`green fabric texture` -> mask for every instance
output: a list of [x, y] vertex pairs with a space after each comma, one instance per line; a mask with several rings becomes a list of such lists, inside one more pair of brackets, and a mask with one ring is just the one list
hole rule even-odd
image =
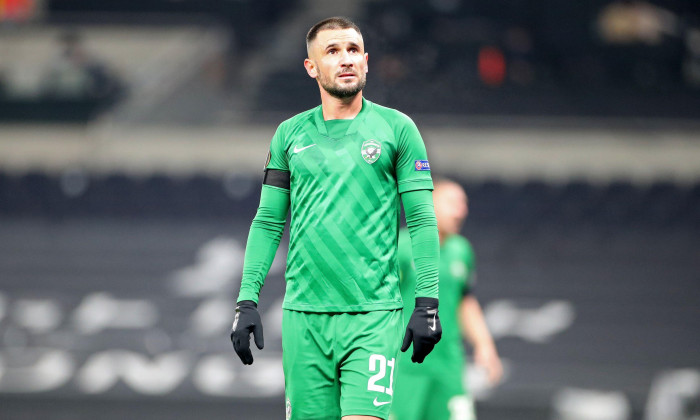
[[[425, 297], [438, 298], [438, 264], [440, 253], [439, 237], [432, 196], [432, 192], [427, 190], [419, 190], [403, 193], [401, 196], [406, 217], [407, 227], [411, 238], [413, 261], [415, 265], [416, 278], [415, 283], [415, 297]], [[411, 304], [415, 299], [410, 299]]]
[[[476, 280], [476, 265], [475, 256], [471, 245], [467, 239], [459, 235], [451, 235], [444, 240], [440, 247], [439, 280], [439, 312], [443, 333], [442, 338], [422, 364], [411, 363], [409, 352], [399, 354], [392, 411], [396, 420], [448, 420], [460, 413], [469, 415], [465, 419], [473, 419], [473, 407], [468, 396], [468, 391], [463, 386], [463, 375], [466, 362], [466, 356], [458, 318], [458, 310], [465, 293], [471, 290]], [[404, 228], [400, 233], [399, 242], [399, 259], [402, 296], [405, 302], [404, 319], [407, 323], [414, 304], [414, 292], [418, 270], [414, 268], [412, 239]]]
[[274, 259], [284, 228], [290, 202], [288, 190], [267, 185], [263, 185], [261, 192], [260, 204], [250, 229], [244, 257], [244, 267], [239, 295], [237, 301], [250, 300], [257, 303], [260, 290], [263, 285], [265, 277]]
[[282, 339], [285, 394], [291, 407], [291, 419], [309, 419], [340, 420], [343, 415], [368, 415], [386, 419], [391, 405], [388, 401], [392, 401], [397, 356], [404, 332], [401, 310], [375, 311], [364, 313], [312, 313], [284, 310], [282, 317]]
[[329, 120], [325, 121], [325, 126], [329, 137], [338, 139], [343, 137], [354, 120], [342, 119], [337, 119], [335, 120]]
[[[465, 351], [458, 318], [458, 310], [464, 295], [465, 290], [470, 290], [476, 279], [475, 257], [472, 247], [466, 238], [459, 235], [451, 235], [444, 240], [440, 247], [439, 278], [439, 312], [443, 333], [441, 341], [436, 345], [432, 353], [420, 365], [412, 363], [407, 355], [401, 354], [401, 369], [406, 369], [414, 373], [423, 372], [437, 373], [446, 370], [456, 370], [460, 371], [465, 361]], [[407, 231], [401, 230], [399, 244], [399, 260], [401, 276], [401, 293], [405, 302], [404, 313], [405, 322], [407, 322], [414, 305], [413, 291], [418, 280], [420, 270], [414, 268], [413, 261], [415, 257], [415, 244], [411, 244], [413, 238], [409, 236]]]
[[[426, 150], [421, 135], [411, 119], [398, 111], [363, 100], [362, 110], [354, 119], [324, 121], [321, 105], [281, 123], [271, 141], [270, 160], [266, 168], [290, 171], [290, 242], [285, 276], [286, 288], [283, 309], [309, 312], [356, 312], [397, 309], [403, 306], [398, 286], [397, 244], [401, 199], [400, 194], [416, 190], [433, 190]], [[430, 287], [420, 292], [430, 294]]]

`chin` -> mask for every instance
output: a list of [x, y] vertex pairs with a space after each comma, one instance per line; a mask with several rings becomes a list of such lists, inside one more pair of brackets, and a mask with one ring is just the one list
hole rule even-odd
[[447, 230], [447, 234], [450, 235], [454, 235], [459, 233], [459, 229], [455, 228], [451, 228]]
[[339, 84], [336, 86], [338, 90], [348, 91], [352, 91], [356, 90], [359, 85], [357, 82], [353, 82], [355, 83], [343, 83]]

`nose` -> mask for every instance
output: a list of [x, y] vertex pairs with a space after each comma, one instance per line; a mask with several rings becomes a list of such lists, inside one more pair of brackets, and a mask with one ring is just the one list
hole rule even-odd
[[341, 54], [341, 58], [340, 62], [342, 66], [347, 67], [352, 67], [353, 65], [350, 55], [347, 51], [343, 51]]

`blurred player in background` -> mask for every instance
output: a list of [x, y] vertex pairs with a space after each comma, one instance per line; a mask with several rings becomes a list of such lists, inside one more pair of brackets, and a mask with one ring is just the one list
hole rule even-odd
[[[475, 418], [473, 401], [463, 387], [463, 374], [466, 361], [462, 336], [473, 346], [474, 362], [485, 369], [492, 384], [498, 383], [502, 375], [502, 365], [491, 335], [486, 325], [480, 305], [472, 291], [475, 281], [475, 257], [469, 240], [458, 234], [468, 214], [468, 198], [461, 186], [451, 180], [435, 179], [433, 196], [440, 240], [439, 293], [443, 338], [423, 364], [417, 366], [401, 355], [397, 369], [396, 384], [392, 411], [394, 420], [471, 420]], [[409, 311], [413, 296], [416, 274], [412, 259], [411, 237], [401, 230], [399, 242], [399, 258], [402, 296], [406, 303], [405, 310]]]
[[[231, 337], [235, 350], [245, 365], [253, 363], [249, 338], [252, 332], [258, 349], [263, 347], [262, 325], [257, 309], [258, 295], [278, 247], [288, 214], [291, 210], [290, 241], [285, 277], [286, 287], [283, 310], [282, 340], [287, 420], [387, 419], [392, 401], [394, 370], [400, 346], [404, 352], [413, 344], [412, 361], [421, 363], [441, 337], [441, 326], [437, 315], [439, 239], [431, 192], [433, 187], [424, 143], [413, 121], [402, 113], [372, 103], [363, 98], [368, 58], [359, 28], [345, 18], [330, 18], [313, 25], [307, 36], [308, 57], [304, 62], [308, 75], [318, 81], [322, 105], [282, 122], [272, 140], [258, 210], [252, 223], [246, 247], [242, 280]], [[416, 270], [415, 303], [404, 334], [397, 256], [399, 202], [403, 203], [408, 227], [413, 243], [413, 254]]]

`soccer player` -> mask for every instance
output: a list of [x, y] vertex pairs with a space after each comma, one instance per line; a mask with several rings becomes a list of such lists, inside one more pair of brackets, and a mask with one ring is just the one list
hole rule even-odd
[[[396, 377], [396, 386], [391, 419], [400, 420], [475, 420], [473, 402], [463, 387], [462, 375], [466, 364], [462, 336], [473, 346], [475, 363], [485, 368], [491, 383], [497, 383], [502, 375], [502, 365], [492, 338], [486, 325], [480, 305], [472, 291], [475, 279], [475, 256], [468, 240], [458, 234], [468, 213], [467, 195], [459, 184], [445, 179], [436, 179], [433, 194], [440, 239], [439, 296], [443, 330], [443, 338], [434, 349], [430, 357], [421, 365], [415, 365], [400, 355]], [[399, 241], [399, 254], [401, 285], [401, 293], [407, 303], [406, 310], [411, 301], [417, 273], [411, 258], [411, 239], [402, 230]]]
[[[322, 104], [281, 123], [271, 141], [258, 211], [251, 225], [245, 253], [243, 273], [231, 337], [234, 348], [244, 364], [251, 364], [250, 333], [259, 349], [263, 348], [263, 331], [257, 307], [259, 293], [278, 246], [289, 211], [291, 215], [290, 240], [285, 277], [286, 289], [283, 305], [282, 345], [287, 419], [301, 420], [324, 419], [364, 420], [387, 419], [393, 395], [394, 373], [399, 348], [405, 351], [413, 344], [412, 361], [421, 363], [441, 337], [441, 328], [437, 312], [439, 240], [432, 199], [432, 181], [425, 146], [418, 130], [410, 118], [400, 112], [373, 103], [362, 97], [369, 63], [359, 27], [345, 18], [330, 18], [313, 25], [306, 38], [308, 56], [303, 63], [309, 76], [317, 80]], [[404, 207], [416, 269], [415, 305], [404, 334], [401, 296], [399, 289], [397, 250], [400, 201]]]

